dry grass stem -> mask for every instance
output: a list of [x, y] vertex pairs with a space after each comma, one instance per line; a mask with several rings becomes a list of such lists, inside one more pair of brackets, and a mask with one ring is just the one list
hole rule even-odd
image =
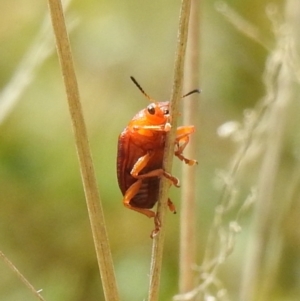
[[40, 294], [31, 284], [24, 276], [9, 259], [0, 251], [0, 256], [2, 259], [6, 264], [17, 276], [25, 285], [38, 300], [42, 301], [46, 301]]
[[[191, 167], [184, 164], [182, 167], [182, 187], [181, 191], [180, 226], [180, 232], [179, 283], [179, 293], [189, 292], [195, 286], [195, 272], [192, 267], [196, 264], [196, 243], [197, 237], [196, 228], [196, 205], [197, 201], [196, 194], [196, 189], [197, 167]], [[200, 68], [199, 63], [200, 47], [199, 43], [200, 37], [200, 2], [197, 0], [192, 0], [191, 7], [191, 13], [188, 40], [187, 48], [184, 91], [189, 91], [199, 87], [200, 77]], [[183, 110], [183, 125], [197, 125], [199, 116], [198, 110], [199, 104], [198, 95], [191, 95], [189, 99], [184, 101]], [[185, 157], [193, 159], [197, 158], [197, 147], [198, 149], [197, 135], [193, 135], [191, 140], [185, 151]]]
[[[172, 128], [170, 132], [167, 136], [167, 138], [163, 163], [163, 167], [166, 172], [171, 172], [174, 153], [174, 146], [177, 123], [177, 118], [179, 110], [179, 101], [181, 100], [183, 80], [184, 62], [186, 49], [188, 30], [191, 0], [182, 0], [179, 22], [177, 49], [175, 57], [174, 75], [171, 99], [171, 108], [170, 112], [173, 117], [171, 123]], [[151, 262], [150, 281], [148, 299], [150, 301], [157, 301], [159, 297], [159, 293], [161, 270], [162, 264], [163, 250], [165, 235], [165, 216], [167, 205], [167, 201], [169, 186], [169, 181], [163, 178], [161, 181], [159, 193], [157, 213], [159, 219], [161, 223], [161, 229], [157, 236], [153, 239], [152, 256]]]
[[56, 40], [57, 49], [63, 75], [74, 132], [81, 173], [86, 199], [93, 236], [103, 287], [105, 299], [111, 301], [119, 300], [118, 292], [116, 282], [112, 260], [107, 234], [101, 202], [99, 194], [90, 150], [88, 141], [86, 128], [83, 116], [76, 77], [74, 68], [69, 41], [64, 18], [62, 6], [60, 0], [48, 0], [49, 7]]

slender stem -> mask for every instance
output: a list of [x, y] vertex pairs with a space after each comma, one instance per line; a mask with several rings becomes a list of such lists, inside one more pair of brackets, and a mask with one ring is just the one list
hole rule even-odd
[[[184, 165], [183, 164], [182, 171], [181, 211], [180, 232], [180, 253], [179, 264], [180, 268], [179, 277], [179, 290], [180, 294], [193, 290], [194, 286], [195, 274], [192, 267], [196, 262], [196, 176], [197, 168]], [[192, 0], [191, 7], [190, 27], [188, 39], [186, 68], [185, 87], [185, 91], [189, 91], [199, 86], [199, 55], [200, 51], [199, 46], [200, 12], [200, 0]], [[183, 117], [183, 124], [193, 124], [191, 125], [197, 124], [198, 116], [198, 100], [195, 98], [199, 95], [194, 95], [184, 102]], [[192, 159], [197, 158], [197, 145], [196, 136], [193, 136], [185, 151], [186, 157]]]
[[60, 0], [48, 0], [49, 7], [56, 40], [57, 49], [64, 80], [75, 139], [85, 194], [90, 221], [98, 262], [105, 298], [108, 301], [114, 301], [119, 300], [118, 292], [116, 282], [107, 234], [101, 202], [96, 180], [87, 134], [86, 127], [83, 116], [80, 100], [78, 86], [74, 68], [70, 46], [64, 18], [62, 6]]
[[0, 251], [0, 256], [7, 265], [18, 277], [32, 293], [35, 296], [41, 301], [45, 301], [45, 300], [40, 294], [31, 284], [24, 276], [9, 259]]
[[[181, 98], [183, 81], [184, 63], [188, 31], [189, 19], [191, 0], [182, 0], [179, 22], [177, 49], [175, 57], [174, 75], [171, 99], [171, 114], [172, 118], [171, 123], [172, 128], [167, 137], [163, 165], [164, 170], [170, 173], [172, 169], [172, 163], [174, 151], [174, 146], [177, 123], [177, 118], [179, 110], [179, 102]], [[148, 297], [148, 301], [154, 301], [158, 300], [159, 293], [161, 269], [162, 265], [163, 250], [165, 235], [165, 216], [167, 205], [167, 198], [169, 187], [169, 181], [162, 178], [160, 186], [158, 202], [157, 215], [161, 223], [161, 228], [159, 233], [153, 240], [152, 255], [150, 277], [150, 281]]]

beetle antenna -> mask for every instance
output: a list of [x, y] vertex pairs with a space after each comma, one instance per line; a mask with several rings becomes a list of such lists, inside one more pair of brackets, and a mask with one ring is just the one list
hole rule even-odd
[[143, 89], [133, 76], [130, 76], [130, 78], [133, 82], [138, 88], [146, 98], [150, 101], [156, 102], [155, 101], [155, 100], [150, 97]]
[[195, 89], [182, 96], [182, 98], [183, 98], [195, 93], [201, 93], [201, 90], [197, 89]]

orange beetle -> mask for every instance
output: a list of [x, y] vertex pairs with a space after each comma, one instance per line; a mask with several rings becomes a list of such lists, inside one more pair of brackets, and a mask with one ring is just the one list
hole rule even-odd
[[[147, 108], [140, 111], [136, 114], [119, 136], [118, 140], [117, 171], [118, 183], [124, 197], [123, 204], [128, 208], [144, 214], [150, 218], [155, 217], [155, 212], [150, 209], [157, 203], [159, 188], [159, 181], [162, 176], [167, 178], [177, 187], [179, 187], [179, 180], [162, 169], [163, 158], [166, 136], [171, 127], [170, 123], [169, 102], [156, 102], [149, 96], [145, 92], [132, 76], [131, 79], [145, 96], [152, 102]], [[189, 137], [195, 130], [194, 126], [183, 126], [177, 128], [174, 154], [182, 161], [189, 165], [194, 165], [198, 161], [185, 158], [182, 153], [189, 141]], [[168, 203], [169, 208], [172, 212], [176, 213], [175, 207], [169, 198]], [[159, 232], [159, 221], [155, 221], [156, 228], [154, 231]], [[199, 90], [194, 90], [183, 96], [184, 97], [194, 93], [199, 93]]]

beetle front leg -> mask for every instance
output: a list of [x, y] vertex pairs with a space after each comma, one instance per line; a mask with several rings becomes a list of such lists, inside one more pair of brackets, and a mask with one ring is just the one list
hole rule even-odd
[[183, 156], [183, 151], [187, 145], [189, 141], [189, 137], [195, 130], [194, 126], [182, 126], [184, 127], [179, 127], [177, 128], [175, 144], [177, 148], [174, 153], [174, 155], [178, 157], [181, 161], [183, 161], [187, 164], [191, 166], [197, 164], [198, 164], [197, 160], [191, 159], [189, 159]]
[[169, 132], [171, 128], [171, 124], [168, 122], [164, 123], [166, 124], [160, 125], [137, 125], [133, 126], [133, 129], [138, 131], [139, 130], [147, 130], [158, 131]]

